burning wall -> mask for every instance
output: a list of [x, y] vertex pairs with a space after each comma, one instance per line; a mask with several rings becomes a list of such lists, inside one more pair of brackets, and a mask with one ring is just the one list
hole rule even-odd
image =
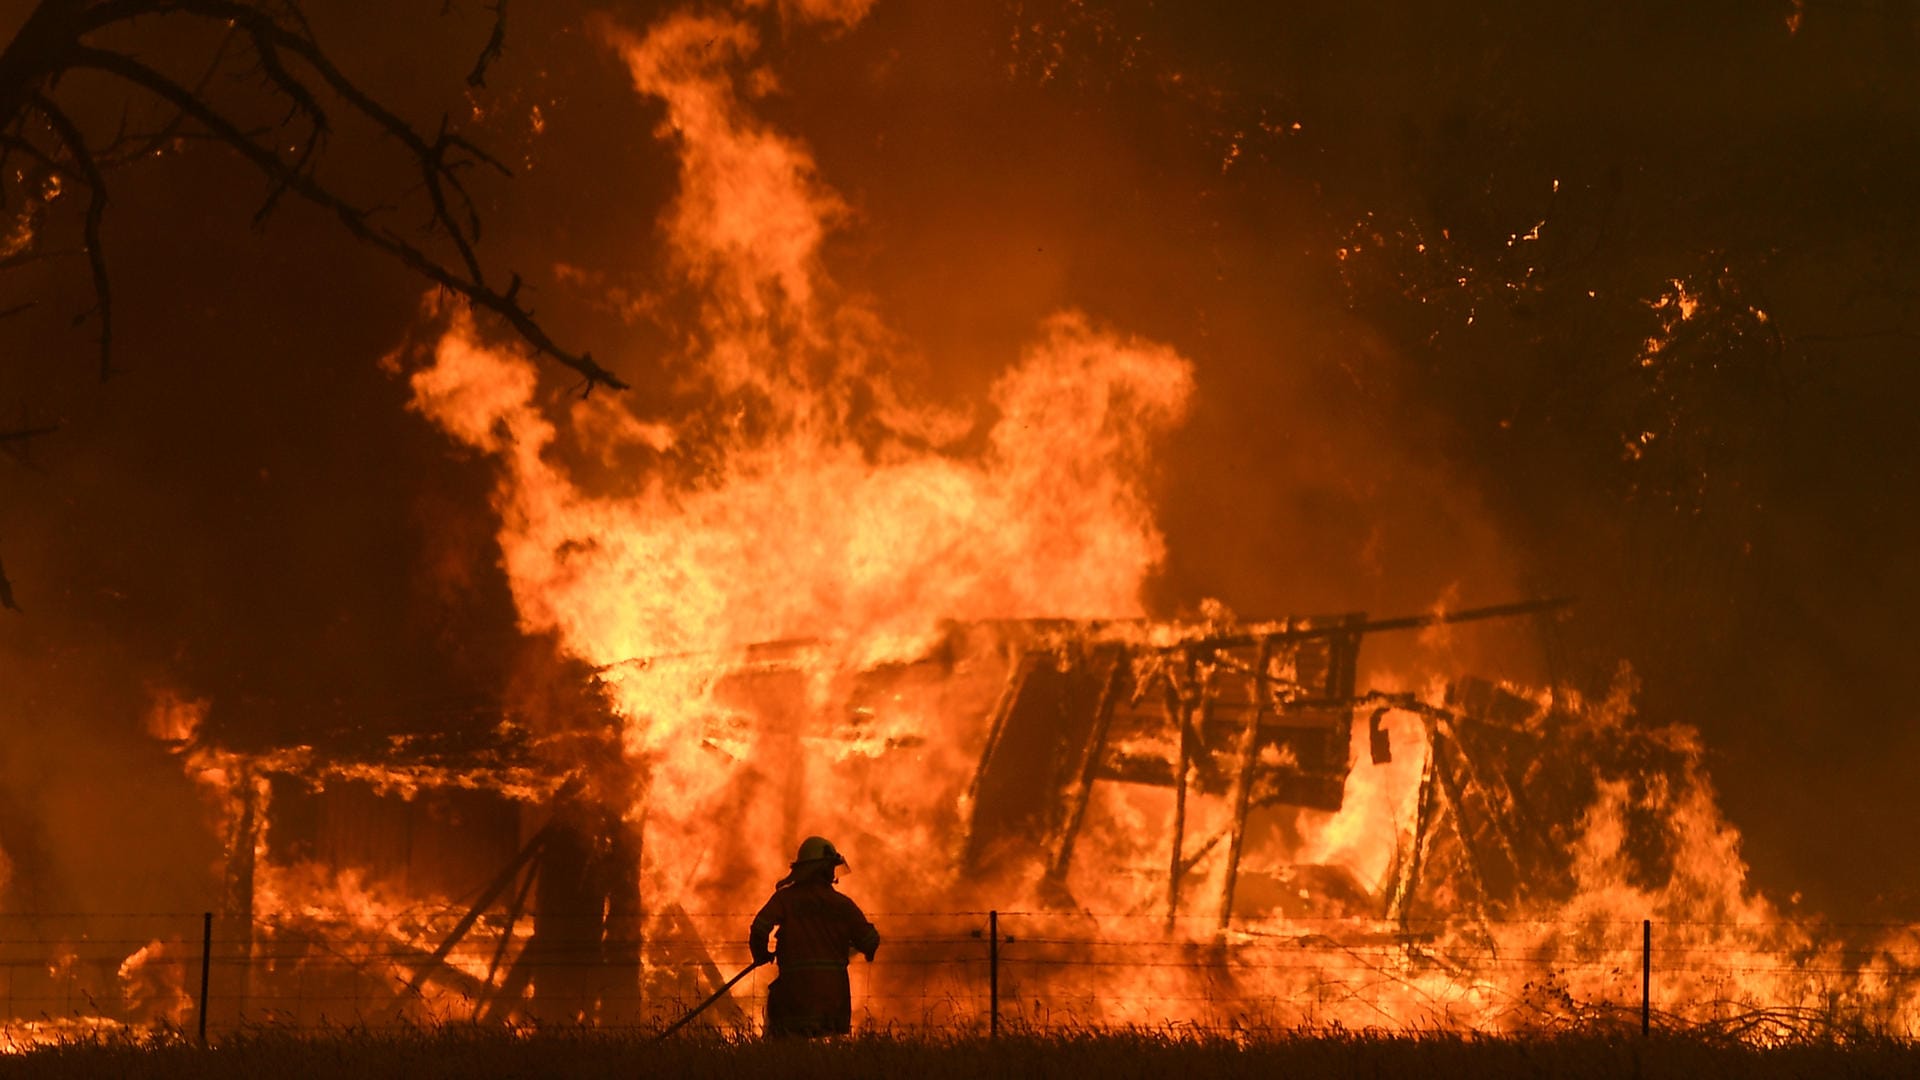
[[[509, 782], [511, 764], [492, 754], [454, 769], [402, 743], [373, 760], [290, 750], [228, 758], [238, 820], [233, 876], [246, 875], [248, 995], [255, 1011], [315, 1023], [314, 1002], [347, 1000], [375, 1016], [583, 1019], [612, 1024], [659, 1016], [717, 984], [737, 958], [739, 926], [765, 889], [768, 840], [736, 825], [749, 820], [777, 835], [823, 829], [836, 835], [858, 863], [851, 887], [901, 940], [866, 980], [869, 1020], [886, 1026], [927, 1024], [929, 971], [965, 972], [978, 946], [943, 925], [995, 906], [1022, 920], [1015, 1011], [1069, 1009], [1079, 1023], [1178, 1022], [1246, 1030], [1305, 1022], [1527, 1030], [1624, 1015], [1633, 998], [1638, 919], [1660, 923], [1663, 1000], [1686, 1023], [1762, 1014], [1797, 1022], [1911, 1023], [1919, 986], [1901, 941], [1848, 942], [1788, 921], [1747, 889], [1732, 832], [1718, 816], [1691, 733], [1636, 725], [1626, 682], [1606, 701], [1521, 693], [1465, 678], [1417, 694], [1386, 687], [1359, 659], [1367, 635], [1481, 613], [1370, 621], [1358, 616], [1261, 624], [1007, 622], [953, 625], [921, 656], [877, 663], [821, 692], [816, 642], [783, 642], [707, 662], [715, 683], [690, 722], [708, 770], [706, 849], [691, 867], [657, 853], [650, 821], [657, 812], [673, 837], [690, 819], [619, 740], [532, 767], [545, 785]], [[487, 881], [477, 892], [436, 891], [427, 872], [449, 856], [420, 824], [467, 799], [467, 828], [438, 834], [468, 861], [450, 880]], [[966, 1027], [980, 1019], [962, 979], [937, 1023]], [[372, 824], [382, 851], [348, 848]], [[605, 775], [631, 769], [637, 788], [608, 787]], [[219, 755], [203, 742], [185, 747], [191, 761]], [[508, 739], [518, 756], [538, 740]], [[497, 870], [472, 861], [490, 848]]]

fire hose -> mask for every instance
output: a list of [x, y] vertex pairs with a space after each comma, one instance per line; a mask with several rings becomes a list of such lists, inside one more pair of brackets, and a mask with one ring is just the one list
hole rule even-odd
[[661, 1041], [672, 1035], [726, 995], [739, 982], [756, 969], [770, 962], [770, 960], [756, 960], [728, 980], [708, 997], [657, 1036], [654, 1041]]

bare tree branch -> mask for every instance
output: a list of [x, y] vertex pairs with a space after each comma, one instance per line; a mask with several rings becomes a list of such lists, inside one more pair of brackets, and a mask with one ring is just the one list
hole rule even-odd
[[0, 451], [20, 465], [28, 467], [34, 467], [29, 452], [34, 438], [53, 434], [59, 429], [55, 426], [46, 426], [0, 431]]
[[17, 613], [21, 612], [21, 608], [17, 604], [11, 583], [5, 575], [4, 566], [0, 564], [0, 606]]
[[[37, 261], [75, 254], [86, 255], [95, 302], [75, 323], [97, 314], [100, 377], [113, 373], [114, 296], [102, 237], [110, 172], [188, 138], [225, 144], [267, 179], [267, 195], [252, 220], [262, 224], [289, 193], [330, 213], [350, 235], [505, 322], [528, 344], [584, 377], [583, 393], [599, 385], [624, 389], [627, 384], [586, 354], [570, 352], [554, 341], [521, 300], [522, 278], [510, 273], [504, 292], [490, 284], [477, 250], [483, 219], [465, 175], [478, 166], [511, 176], [506, 165], [451, 128], [444, 115], [431, 138], [350, 79], [320, 46], [297, 0], [38, 0], [0, 54], [0, 207], [8, 207], [12, 192], [26, 193], [0, 234], [0, 273]], [[333, 109], [399, 144], [429, 207], [427, 233], [443, 235], [454, 256], [445, 260], [375, 219], [392, 207], [360, 205], [318, 177], [317, 166], [334, 128]], [[190, 85], [126, 53], [92, 44], [91, 35], [110, 28], [123, 28], [163, 16], [223, 32], [203, 73]], [[57, 96], [61, 78], [76, 69], [97, 72], [155, 99], [172, 113], [163, 124], [131, 123], [125, 107], [110, 138], [89, 137], [77, 111]], [[286, 104], [285, 117], [265, 129], [241, 122], [216, 102], [208, 87], [232, 62], [248, 63], [270, 100]], [[79, 249], [44, 250], [40, 242], [50, 208], [69, 179], [85, 185], [88, 194]], [[491, 0], [492, 29], [466, 80], [470, 87], [483, 87], [490, 66], [504, 53], [507, 0]], [[25, 464], [32, 441], [57, 429], [24, 425], [0, 431], [0, 452]], [[12, 585], [0, 569], [0, 607], [18, 612]], [[32, 163], [27, 175], [8, 180], [15, 155]], [[0, 320], [34, 306], [29, 301], [0, 307]], [[305, 127], [304, 138], [287, 136], [289, 126]]]
[[[289, 31], [263, 12], [233, 0], [174, 0], [179, 10], [231, 22], [247, 31], [267, 54], [280, 47], [306, 61], [336, 95], [403, 145], [415, 159], [434, 212], [434, 222], [444, 227], [458, 252], [473, 286], [485, 287], [484, 275], [470, 242], [477, 229], [477, 216], [470, 198], [454, 174], [455, 165], [447, 158], [450, 151], [460, 150], [510, 176], [510, 170], [463, 137], [449, 133], [443, 116], [437, 138], [431, 143], [398, 116], [350, 80], [310, 38]], [[276, 84], [297, 102], [312, 102], [311, 94], [279, 64], [262, 56]], [[448, 206], [447, 187], [451, 187], [463, 203], [471, 226], [464, 231]]]
[[[461, 226], [448, 212], [443, 194], [434, 198], [437, 219], [458, 239], [468, 271], [466, 276], [440, 263], [389, 229], [375, 224], [366, 210], [357, 207], [244, 134], [235, 123], [161, 73], [129, 57], [107, 50], [83, 46], [73, 49], [72, 67], [110, 73], [169, 102], [209, 129], [271, 179], [315, 205], [330, 210], [350, 234], [396, 258], [421, 275], [507, 321], [528, 343], [586, 377], [588, 389], [597, 384], [623, 390], [628, 384], [592, 360], [590, 354], [574, 354], [558, 345], [514, 296], [487, 286], [470, 247], [460, 236]], [[431, 146], [395, 119], [421, 157], [423, 171], [432, 178], [429, 190], [438, 193], [447, 165], [445, 154], [449, 148], [477, 153], [463, 138], [444, 134]], [[225, 9], [228, 4], [205, 5]]]
[[100, 326], [99, 342], [101, 379], [111, 375], [112, 314], [112, 295], [101, 236], [101, 226], [107, 200], [106, 184], [78, 126], [61, 110], [43, 95], [36, 93], [30, 97], [31, 106], [43, 116], [73, 159], [74, 166], [89, 189], [89, 202], [85, 217], [83, 245], [88, 257]]
[[[28, 113], [43, 117], [60, 149], [54, 168], [72, 169], [89, 188], [85, 241], [101, 323], [102, 376], [111, 371], [112, 297], [100, 234], [107, 194], [105, 166], [145, 155], [172, 139], [185, 137], [187, 120], [205, 129], [205, 136], [230, 147], [268, 179], [268, 194], [253, 220], [261, 223], [288, 193], [331, 212], [350, 234], [503, 321], [534, 348], [584, 376], [586, 392], [599, 385], [625, 389], [626, 383], [586, 354], [569, 351], [554, 341], [520, 301], [517, 274], [504, 292], [491, 285], [476, 249], [483, 217], [461, 174], [478, 165], [511, 176], [504, 164], [449, 127], [445, 117], [430, 138], [349, 78], [320, 47], [295, 0], [42, 0], [0, 56], [0, 154], [17, 150], [47, 159], [55, 157], [33, 144], [19, 126]], [[443, 234], [455, 255], [449, 264], [374, 219], [382, 207], [359, 206], [320, 180], [313, 170], [333, 127], [323, 93], [400, 145], [410, 159], [429, 207], [428, 232]], [[152, 95], [175, 110], [173, 118], [156, 133], [90, 144], [81, 127], [51, 98], [50, 89], [63, 72], [79, 69], [99, 71]], [[228, 29], [208, 71], [191, 87], [123, 52], [92, 46], [83, 39], [97, 31], [146, 16], [174, 16]], [[205, 88], [234, 41], [243, 42], [268, 88], [290, 105], [285, 123], [302, 121], [308, 131], [290, 158], [282, 155], [277, 132], [245, 128], [209, 101]], [[467, 81], [478, 87], [504, 48], [506, 0], [494, 0], [494, 27]], [[121, 147], [131, 141], [138, 147], [123, 157]]]
[[[138, 160], [156, 152], [175, 139], [189, 137], [182, 130], [186, 115], [176, 110], [171, 119], [158, 130], [146, 135], [119, 137], [96, 152], [95, 157], [103, 169]], [[200, 78], [191, 89], [197, 98], [203, 95], [224, 61], [233, 38], [233, 31], [223, 37]], [[123, 142], [137, 140], [138, 145], [124, 150], [120, 147]], [[265, 134], [262, 130], [249, 135]]]
[[[0, 149], [9, 153], [16, 150], [26, 154], [48, 167], [58, 169], [58, 165], [38, 147], [28, 140], [10, 134], [0, 133]], [[4, 162], [4, 158], [0, 158], [0, 162]]]
[[496, 0], [492, 7], [495, 17], [493, 28], [490, 36], [467, 79], [469, 85], [476, 88], [484, 86], [487, 68], [502, 55], [504, 49], [507, 0]]

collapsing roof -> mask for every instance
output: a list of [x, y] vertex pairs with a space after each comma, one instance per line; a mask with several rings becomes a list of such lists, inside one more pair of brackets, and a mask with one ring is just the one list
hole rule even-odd
[[[1379, 722], [1396, 707], [1425, 715], [1434, 749], [1422, 789], [1423, 818], [1409, 844], [1416, 854], [1431, 846], [1423, 830], [1439, 822], [1430, 792], [1435, 782], [1454, 795], [1448, 804], [1499, 836], [1500, 826], [1480, 824], [1513, 801], [1485, 794], [1466, 745], [1453, 732], [1486, 708], [1495, 691], [1483, 682], [1458, 713], [1405, 696], [1357, 691], [1358, 654], [1366, 635], [1440, 624], [1557, 612], [1567, 603], [1551, 600], [1377, 621], [1360, 614], [1265, 623], [1224, 632], [1164, 625], [1125, 624], [1097, 627], [1071, 635], [1042, 635], [1013, 666], [970, 791], [973, 812], [965, 855], [972, 868], [1011, 849], [1044, 861], [1047, 890], [1058, 902], [1072, 904], [1065, 885], [1096, 784], [1117, 783], [1172, 789], [1175, 801], [1167, 832], [1166, 912], [1181, 912], [1183, 882], [1198, 861], [1225, 842], [1225, 864], [1217, 915], [1222, 929], [1231, 922], [1249, 814], [1260, 807], [1289, 806], [1331, 811], [1341, 809], [1349, 771], [1352, 724], [1366, 713], [1373, 759], [1383, 763], [1392, 752]], [[1225, 797], [1231, 808], [1225, 832], [1194, 846], [1188, 835], [1188, 804], [1191, 796]], [[1418, 881], [1418, 855], [1402, 854], [1398, 871], [1404, 896], [1393, 905], [1400, 914]]]
[[[1007, 661], [999, 700], [977, 702], [984, 742], [965, 800], [963, 871], [1012, 856], [1040, 871], [1043, 903], [1074, 910], [1067, 883], [1095, 791], [1106, 784], [1170, 791], [1174, 807], [1165, 827], [1165, 912], [1216, 914], [1222, 930], [1235, 921], [1250, 814], [1266, 806], [1338, 811], [1345, 797], [1356, 724], [1366, 721], [1376, 763], [1393, 753], [1380, 722], [1393, 709], [1421, 716], [1428, 747], [1415, 819], [1403, 834], [1382, 894], [1352, 891], [1350, 916], [1406, 921], [1421, 910], [1431, 882], [1444, 881], [1448, 899], [1481, 916], [1564, 875], [1555, 808], [1585, 805], [1576, 792], [1529, 800], [1578, 772], [1533, 773], [1551, 725], [1536, 703], [1474, 680], [1458, 681], [1443, 704], [1358, 689], [1359, 652], [1369, 635], [1461, 621], [1555, 614], [1565, 602], [1544, 601], [1376, 621], [1359, 614], [1220, 627], [1212, 624], [1026, 621], [958, 627], [920, 660], [866, 671], [848, 703], [882, 699], [909, 680], [956, 679], [982, 639]], [[614, 950], [635, 982], [647, 920], [685, 918], [671, 903], [653, 912], [640, 895], [641, 824], [627, 813], [638, 786], [608, 781], [624, 771], [611, 717], [591, 731], [536, 737], [522, 724], [470, 722], [449, 731], [358, 737], [350, 725], [307, 725], [314, 742], [229, 750], [239, 811], [230, 833], [232, 911], [252, 913], [256, 854], [296, 837], [313, 852], [359, 850], [324, 837], [344, 819], [336, 812], [314, 814], [280, 792], [320, 792], [343, 781], [369, 783], [377, 796], [497, 798], [529, 809], [508, 815], [466, 814], [508, 834], [462, 853], [491, 852], [499, 867], [459, 919], [448, 918], [435, 940], [413, 940], [409, 985], [444, 981], [491, 1015], [513, 1015], [533, 994], [534, 969], [544, 953]], [[715, 724], [788, 722], [754, 702], [792, 697], [780, 683], [808, 664], [808, 643], [781, 642], [749, 650], [729, 663], [743, 709]], [[523, 918], [535, 920], [534, 936], [498, 984], [445, 962], [458, 944], [503, 923], [505, 942]], [[1226, 825], [1201, 838], [1188, 811], [1198, 799], [1227, 806]], [[832, 737], [866, 742], [861, 707], [825, 725]], [[605, 988], [556, 994], [550, 985], [545, 1000], [610, 1001]], [[300, 817], [277, 835], [260, 842], [268, 814]], [[1215, 900], [1187, 887], [1203, 858]], [[871, 752], [882, 756], [914, 744], [893, 734]], [[382, 815], [362, 807], [356, 827], [363, 833]], [[706, 741], [720, 754], [733, 736], [716, 730]], [[408, 836], [435, 836], [409, 817]]]

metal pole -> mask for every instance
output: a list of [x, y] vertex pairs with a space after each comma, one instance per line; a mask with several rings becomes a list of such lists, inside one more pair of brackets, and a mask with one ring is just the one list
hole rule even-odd
[[989, 912], [989, 983], [990, 1005], [990, 1037], [997, 1038], [999, 1027], [998, 1005], [999, 1001], [998, 956], [999, 933], [998, 928], [998, 911]]
[[198, 1042], [203, 1047], [207, 1046], [207, 1020], [210, 976], [210, 958], [214, 915], [210, 910], [203, 915], [203, 942], [199, 1000], [198, 1005]]
[[1643, 920], [1643, 940], [1642, 944], [1643, 962], [1643, 990], [1641, 1016], [1643, 1038], [1650, 1034], [1651, 944], [1651, 919]]

